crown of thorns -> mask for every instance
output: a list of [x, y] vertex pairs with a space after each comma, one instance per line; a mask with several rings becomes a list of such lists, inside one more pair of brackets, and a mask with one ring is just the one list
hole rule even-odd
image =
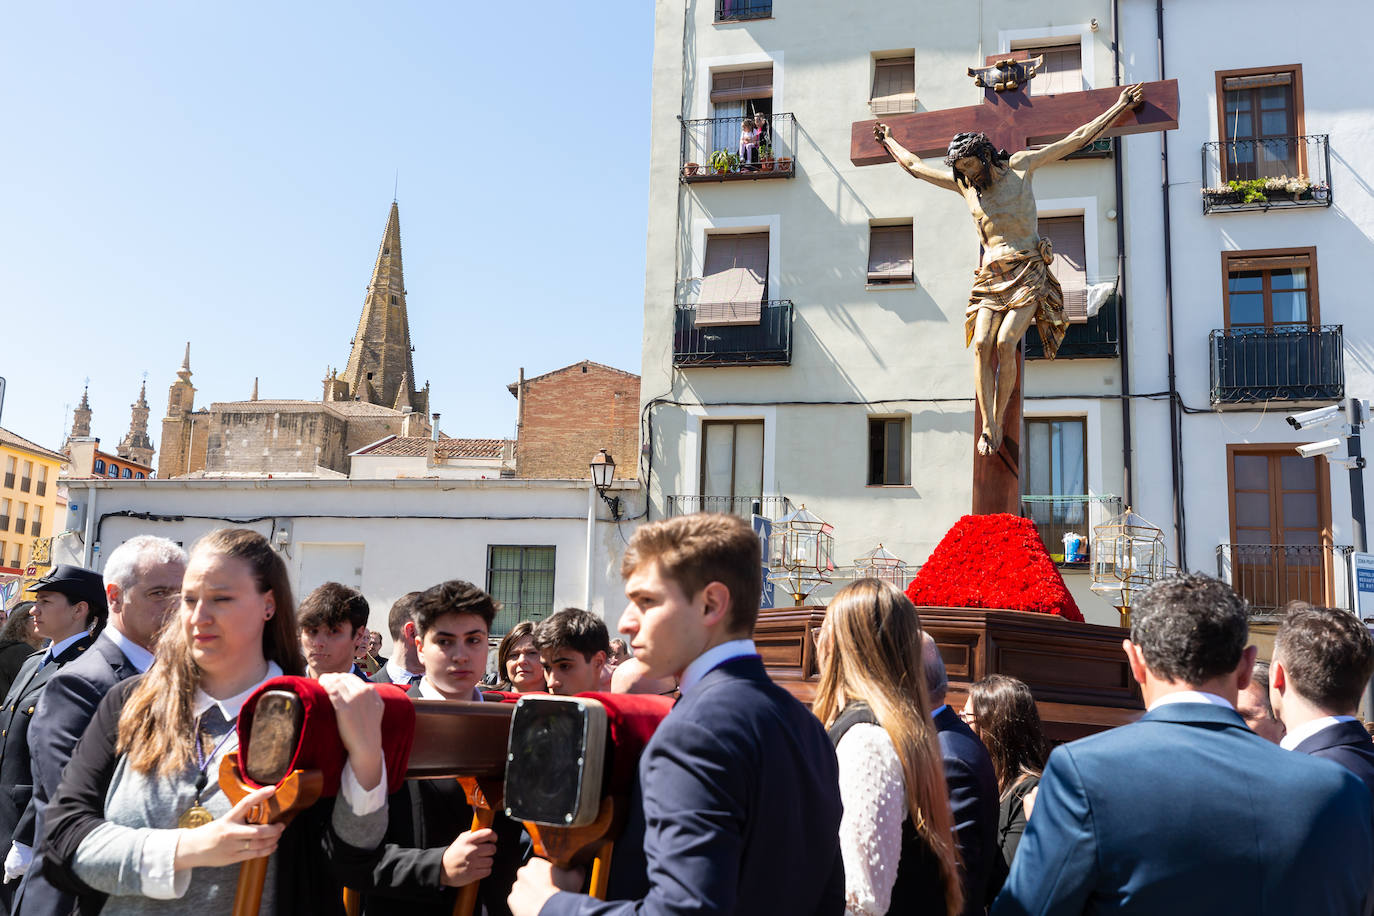
[[984, 132], [963, 132], [956, 135], [950, 142], [947, 155], [943, 161], [952, 168], [958, 159], [971, 156], [990, 164], [995, 161], [1006, 161], [1009, 157], [1008, 152], [996, 148]]

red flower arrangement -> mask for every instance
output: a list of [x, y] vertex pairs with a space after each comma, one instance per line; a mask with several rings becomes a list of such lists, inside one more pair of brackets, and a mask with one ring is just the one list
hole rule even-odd
[[1017, 610], [1051, 614], [1082, 623], [1084, 619], [1031, 520], [1009, 514], [965, 515], [948, 531], [905, 592], [917, 607], [951, 607]]

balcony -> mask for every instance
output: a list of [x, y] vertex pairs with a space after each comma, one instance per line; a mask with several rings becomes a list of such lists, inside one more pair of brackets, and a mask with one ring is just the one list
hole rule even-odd
[[779, 518], [792, 510], [790, 499], [782, 496], [714, 496], [692, 495], [668, 495], [667, 500], [667, 512], [669, 516], [687, 515], [699, 513], [723, 513], [748, 518], [756, 514], [771, 519]]
[[[1120, 357], [1120, 349], [1117, 299], [1115, 292], [1102, 305], [1096, 314], [1085, 322], [1071, 324], [1068, 329], [1057, 353], [1056, 359], [1095, 359]], [[1044, 349], [1038, 332], [1033, 325], [1024, 338], [1024, 357], [1028, 360], [1045, 359]]]
[[[1102, 524], [1122, 511], [1120, 497], [1109, 495], [1023, 495], [1021, 499], [1021, 515], [1033, 521], [1051, 558], [1057, 565], [1086, 569], [1089, 565], [1088, 556], [1093, 527]], [[1082, 560], [1066, 560], [1064, 537], [1070, 532], [1083, 535]]]
[[676, 308], [674, 343], [674, 368], [774, 365], [791, 365], [793, 306], [791, 300], [765, 300], [758, 324], [697, 325], [698, 305], [683, 305]]
[[17, 518], [14, 523], [13, 531], [17, 534], [25, 534], [26, 530], [26, 520], [23, 518]]
[[1290, 600], [1302, 600], [1315, 605], [1349, 608], [1348, 588], [1350, 560], [1355, 548], [1349, 546], [1313, 545], [1222, 544], [1217, 547], [1218, 577], [1225, 581], [1249, 603], [1252, 617], [1275, 617]]
[[31, 492], [32, 478], [28, 477], [21, 477], [19, 489], [23, 492]]
[[760, 160], [756, 163], [742, 163], [739, 151], [741, 117], [733, 117], [687, 120], [681, 121], [680, 176], [683, 183], [745, 181], [790, 178], [795, 177], [796, 123], [792, 113], [777, 113], [769, 116], [768, 134], [760, 148]]
[[5, 488], [13, 489], [15, 484], [15, 473], [5, 473], [3, 484]]
[[35, 486], [35, 492], [37, 496], [42, 497], [46, 495], [47, 484], [45, 480], [39, 480]]
[[1335, 195], [1330, 183], [1330, 158], [1328, 134], [1209, 142], [1202, 146], [1203, 187], [1202, 192], [1203, 213], [1323, 207], [1330, 207]]
[[1214, 405], [1269, 401], [1339, 400], [1344, 396], [1343, 329], [1341, 325], [1296, 326], [1268, 328], [1250, 327], [1213, 330], [1208, 337], [1211, 360], [1211, 401]]
[[772, 18], [772, 0], [715, 0], [715, 23]]

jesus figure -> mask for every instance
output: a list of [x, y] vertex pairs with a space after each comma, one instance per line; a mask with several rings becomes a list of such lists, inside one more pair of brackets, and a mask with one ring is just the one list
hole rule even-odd
[[975, 222], [983, 252], [966, 312], [966, 345], [973, 343], [977, 369], [977, 400], [983, 423], [983, 433], [977, 447], [981, 455], [992, 455], [1001, 448], [1005, 415], [1017, 378], [1016, 348], [1033, 320], [1037, 325], [1046, 355], [1053, 359], [1068, 327], [1060, 285], [1048, 268], [1052, 261], [1051, 241], [1038, 236], [1037, 209], [1032, 190], [1032, 174], [1037, 168], [1064, 158], [1103, 134], [1125, 110], [1139, 105], [1144, 98], [1141, 84], [1125, 88], [1116, 103], [1103, 114], [1043, 148], [1010, 154], [996, 149], [984, 133], [959, 133], [951, 141], [945, 163], [952, 167], [952, 174], [929, 167], [893, 139], [886, 124], [875, 125], [875, 136], [901, 166], [916, 177], [962, 195]]

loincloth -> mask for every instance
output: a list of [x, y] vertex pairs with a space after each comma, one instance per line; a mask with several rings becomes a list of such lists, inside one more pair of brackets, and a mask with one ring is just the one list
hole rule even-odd
[[966, 346], [972, 343], [978, 311], [985, 308], [999, 312], [1035, 308], [1034, 320], [1038, 329], [1046, 357], [1053, 360], [1070, 323], [1065, 315], [1061, 285], [1049, 268], [1052, 258], [1052, 247], [1049, 239], [1041, 238], [1037, 250], [1020, 250], [977, 269], [966, 313]]

